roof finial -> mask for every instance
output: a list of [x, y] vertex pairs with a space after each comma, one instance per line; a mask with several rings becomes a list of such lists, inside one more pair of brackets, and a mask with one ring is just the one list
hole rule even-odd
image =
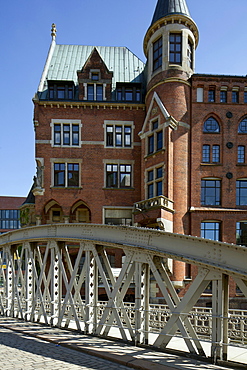
[[56, 37], [56, 31], [57, 33], [56, 26], [53, 22], [51, 30], [52, 41], [55, 41]]

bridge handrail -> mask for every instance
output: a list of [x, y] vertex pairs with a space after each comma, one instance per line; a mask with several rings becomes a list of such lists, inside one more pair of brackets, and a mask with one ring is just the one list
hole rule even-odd
[[89, 224], [59, 224], [55, 224], [36, 226], [13, 231], [0, 235], [0, 250], [7, 244], [18, 244], [25, 240], [31, 242], [52, 240], [61, 240], [75, 242], [85, 242], [102, 243], [119, 248], [125, 246], [147, 250], [151, 253], [183, 261], [207, 268], [214, 268], [228, 274], [230, 274], [247, 280], [247, 248], [243, 246], [214, 241], [192, 236], [170, 233], [164, 231], [127, 226], [121, 226]]

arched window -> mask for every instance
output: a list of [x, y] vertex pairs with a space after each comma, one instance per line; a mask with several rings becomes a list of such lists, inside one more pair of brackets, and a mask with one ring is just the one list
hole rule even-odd
[[247, 132], [247, 118], [246, 118], [242, 120], [239, 125], [238, 129], [238, 133], [242, 133], [246, 134]]
[[217, 120], [212, 117], [208, 118], [204, 123], [203, 130], [203, 132], [210, 133], [219, 133], [220, 131], [220, 127], [217, 121]]

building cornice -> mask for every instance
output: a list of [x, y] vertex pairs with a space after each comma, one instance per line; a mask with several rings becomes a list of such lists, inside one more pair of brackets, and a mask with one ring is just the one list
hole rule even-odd
[[243, 209], [227, 208], [220, 208], [202, 207], [192, 207], [194, 206], [190, 207], [189, 212], [212, 212], [216, 213], [218, 212], [223, 213], [221, 212], [230, 213], [247, 213], [247, 209]]
[[146, 104], [132, 104], [108, 102], [86, 102], [82, 101], [78, 102], [72, 102], [64, 101], [66, 102], [56, 101], [46, 101], [34, 100], [34, 103], [40, 106], [44, 106], [44, 108], [75, 108], [79, 109], [81, 108], [88, 109], [86, 108], [93, 109], [120, 109], [127, 110], [125, 109], [134, 110], [132, 109], [139, 110], [143, 110], [143, 112], [146, 108]]

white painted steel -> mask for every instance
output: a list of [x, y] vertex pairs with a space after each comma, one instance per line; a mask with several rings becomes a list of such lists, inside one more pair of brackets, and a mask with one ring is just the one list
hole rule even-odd
[[[231, 275], [247, 298], [247, 248], [198, 238], [168, 233], [161, 231], [128, 227], [85, 224], [59, 224], [39, 226], [20, 230], [0, 235], [0, 281], [3, 285], [0, 289], [0, 311], [2, 315], [12, 316], [24, 319], [67, 328], [72, 327], [90, 334], [113, 336], [113, 327], [119, 338], [131, 340], [137, 344], [148, 344], [164, 349], [171, 345], [172, 339], [176, 336], [182, 337], [188, 353], [210, 357], [215, 362], [222, 359], [227, 360], [228, 343], [233, 335], [241, 337], [240, 345], [247, 345], [247, 328], [246, 317], [235, 326], [235, 330], [230, 330], [234, 325], [234, 320], [228, 321], [228, 279]], [[168, 258], [177, 259], [198, 265], [198, 274], [182, 298], [177, 295], [166, 267]], [[210, 319], [199, 319], [194, 307], [210, 281], [213, 285], [212, 307]], [[108, 254], [110, 248], [121, 249], [125, 257], [117, 278], [113, 273]], [[167, 309], [155, 308], [149, 302], [150, 280], [155, 283], [167, 304]], [[135, 301], [133, 305], [122, 302], [131, 287], [135, 290]], [[104, 304], [98, 302], [98, 291], [103, 288], [107, 298]], [[205, 338], [211, 345], [210, 353], [206, 353], [204, 344]], [[240, 324], [244, 334], [236, 334]]]

